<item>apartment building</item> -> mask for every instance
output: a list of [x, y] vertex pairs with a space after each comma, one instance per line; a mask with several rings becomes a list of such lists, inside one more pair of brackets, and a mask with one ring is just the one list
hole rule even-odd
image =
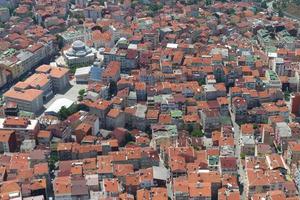
[[283, 188], [284, 178], [280, 173], [279, 171], [275, 170], [267, 170], [265, 171], [261, 169], [247, 169], [246, 172], [245, 186], [245, 190], [247, 198], [251, 197], [256, 193], [264, 193], [273, 190], [282, 190]]
[[15, 131], [11, 130], [0, 130], [0, 153], [9, 152], [13, 152], [15, 151], [17, 146], [16, 141], [16, 136]]
[[[17, 145], [19, 145], [26, 139], [33, 139], [35, 138], [37, 134], [39, 129], [38, 120], [31, 120], [27, 118], [17, 117], [9, 117], [5, 118], [0, 118], [0, 132], [3, 131], [14, 131], [16, 136], [16, 141]], [[11, 140], [14, 141], [13, 134]], [[15, 143], [13, 142], [12, 142], [13, 144]]]
[[57, 93], [63, 91], [70, 85], [68, 76], [69, 74], [69, 69], [60, 67], [53, 67], [49, 65], [42, 65], [36, 69], [37, 74], [38, 73], [42, 73], [48, 75], [51, 81], [53, 92]]
[[[25, 85], [26, 88], [23, 89], [31, 88], [33, 89], [42, 90], [43, 92], [43, 100], [47, 100], [51, 98], [53, 95], [52, 87], [52, 83], [49, 77], [45, 74], [33, 74], [24, 81], [22, 85]], [[18, 84], [16, 84], [15, 86], [16, 88]], [[26, 86], [27, 83], [27, 88]]]

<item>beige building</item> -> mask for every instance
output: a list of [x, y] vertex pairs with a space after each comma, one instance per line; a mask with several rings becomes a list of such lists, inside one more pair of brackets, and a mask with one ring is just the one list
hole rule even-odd
[[43, 92], [42, 90], [32, 89], [19, 90], [16, 88], [14, 88], [9, 90], [3, 95], [6, 103], [11, 102], [15, 102], [18, 106], [20, 110], [22, 110], [35, 113], [39, 111], [43, 108]]
[[[26, 89], [32, 88], [33, 89], [42, 90], [43, 92], [43, 97], [45, 101], [53, 96], [52, 85], [51, 81], [48, 75], [44, 74], [39, 74], [35, 73], [29, 77], [23, 82], [18, 82], [20, 83], [27, 88], [23, 88]], [[18, 83], [14, 86], [16, 87], [18, 84]]]
[[41, 73], [49, 75], [52, 84], [52, 88], [55, 93], [60, 92], [64, 90], [70, 85], [68, 76], [69, 74], [69, 69], [60, 67], [53, 67], [49, 65], [42, 65], [36, 69], [37, 74], [38, 73]]
[[18, 50], [12, 48], [7, 50], [0, 55], [0, 67], [7, 70], [12, 73], [12, 78], [14, 79], [19, 77], [26, 72], [27, 72], [39, 64], [42, 60], [47, 58], [55, 53], [57, 49], [55, 43], [54, 44], [55, 37], [45, 37], [40, 39], [36, 44], [30, 45], [27, 49], [23, 49], [19, 51], [16, 51]]
[[245, 191], [247, 198], [249, 198], [253, 196], [253, 194], [258, 193], [263, 193], [274, 190], [283, 190], [283, 186], [285, 181], [283, 176], [280, 174], [279, 170], [267, 170], [265, 171], [261, 169], [246, 169], [245, 190]]
[[21, 63], [17, 64], [18, 60], [17, 56], [16, 58], [17, 50], [13, 49], [9, 49], [5, 51], [4, 51], [0, 57], [0, 67], [3, 69], [7, 70], [12, 74], [12, 78], [15, 78], [20, 76], [24, 71], [24, 70], [20, 64]]

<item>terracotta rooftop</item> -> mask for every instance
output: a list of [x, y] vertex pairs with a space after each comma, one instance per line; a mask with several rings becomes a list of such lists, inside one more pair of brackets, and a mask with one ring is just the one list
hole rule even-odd
[[15, 89], [11, 89], [4, 93], [4, 98], [10, 98], [19, 100], [24, 101], [32, 101], [36, 99], [40, 96], [41, 96], [43, 92], [42, 90], [32, 89], [28, 89], [19, 91], [13, 90]]
[[11, 137], [13, 133], [14, 135], [14, 131], [12, 130], [0, 130], [0, 142], [6, 143], [9, 142], [9, 141]]
[[3, 125], [9, 127], [15, 126], [18, 127], [16, 126], [22, 127], [26, 127], [30, 124], [30, 120], [28, 118], [16, 117], [7, 117], [4, 121]]

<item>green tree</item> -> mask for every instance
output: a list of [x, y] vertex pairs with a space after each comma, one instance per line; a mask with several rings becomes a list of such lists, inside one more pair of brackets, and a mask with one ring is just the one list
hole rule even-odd
[[200, 78], [202, 79], [198, 79], [199, 86], [200, 85], [205, 85], [206, 82], [204, 78]]
[[118, 90], [117, 87], [117, 85], [115, 81], [110, 81], [109, 86], [109, 96], [110, 98], [116, 95]]
[[253, 124], [253, 128], [256, 129], [258, 129], [258, 125], [257, 124]]
[[231, 8], [227, 11], [227, 14], [232, 15], [236, 14], [235, 13], [235, 9]]
[[78, 104], [74, 104], [72, 105], [68, 108], [70, 115], [71, 115], [79, 111], [79, 105]]
[[58, 161], [58, 157], [57, 153], [53, 152], [51, 152], [50, 157], [48, 163], [50, 171], [55, 170], [56, 166], [55, 165]]
[[5, 28], [5, 24], [1, 22], [0, 23], [0, 28]]
[[86, 92], [85, 89], [80, 89], [82, 90], [79, 90], [78, 94], [79, 96], [78, 97], [79, 101], [82, 101]]
[[82, 90], [79, 90], [78, 94], [81, 96], [83, 96], [85, 93], [86, 92], [85, 89], [80, 89]]
[[135, 9], [138, 4], [138, 2], [136, 1], [132, 1], [131, 6], [132, 9]]
[[152, 137], [152, 130], [150, 125], [146, 125], [145, 129], [145, 133], [149, 136], [150, 140]]
[[281, 8], [278, 12], [278, 16], [280, 17], [284, 17], [284, 15], [282, 10]]
[[126, 134], [124, 143], [125, 145], [124, 146], [129, 143], [134, 142], [134, 138], [131, 134], [127, 133], [129, 134]]
[[262, 8], [267, 9], [267, 3], [268, 2], [264, 1], [262, 3], [261, 1], [261, 6]]
[[205, 5], [208, 6], [212, 4], [212, 0], [205, 0]]
[[104, 5], [105, 0], [99, 0], [99, 3], [102, 5]]
[[57, 33], [56, 38], [56, 39], [58, 46], [58, 48], [61, 49], [63, 48], [63, 38], [59, 35]]
[[194, 145], [191, 146], [195, 149], [193, 150], [199, 151], [200, 149], [198, 146]]
[[284, 97], [286, 101], [289, 101], [290, 99], [290, 92], [288, 90], [284, 92]]
[[203, 131], [199, 129], [195, 129], [197, 130], [193, 130], [191, 134], [193, 137], [203, 137], [204, 135]]
[[193, 125], [189, 124], [187, 128], [187, 131], [191, 134], [193, 131], [194, 130]]
[[241, 159], [245, 159], [245, 155], [246, 157], [245, 153], [241, 153], [240, 156]]
[[273, 2], [272, 7], [275, 9], [277, 9], [277, 3], [275, 2]]
[[163, 8], [163, 5], [162, 4], [158, 4], [154, 3], [149, 5], [149, 8], [152, 12], [156, 12]]
[[11, 17], [14, 13], [15, 9], [11, 7], [9, 7], [9, 12]]
[[64, 120], [70, 115], [70, 111], [64, 106], [62, 106], [58, 113], [58, 117], [62, 120]]
[[71, 115], [78, 111], [79, 109], [78, 110], [79, 106], [77, 104], [73, 104], [73, 105], [68, 108], [67, 108], [64, 106], [63, 105], [58, 113], [58, 116], [60, 120], [64, 120], [66, 119]]

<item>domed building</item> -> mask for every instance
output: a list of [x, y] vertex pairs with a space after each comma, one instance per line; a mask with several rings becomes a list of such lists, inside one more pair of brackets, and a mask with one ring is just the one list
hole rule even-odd
[[63, 54], [67, 64], [70, 66], [78, 66], [78, 67], [90, 65], [94, 62], [95, 58], [95, 51], [87, 46], [86, 47], [85, 43], [79, 40], [75, 41], [74, 41], [70, 49], [64, 51]]

